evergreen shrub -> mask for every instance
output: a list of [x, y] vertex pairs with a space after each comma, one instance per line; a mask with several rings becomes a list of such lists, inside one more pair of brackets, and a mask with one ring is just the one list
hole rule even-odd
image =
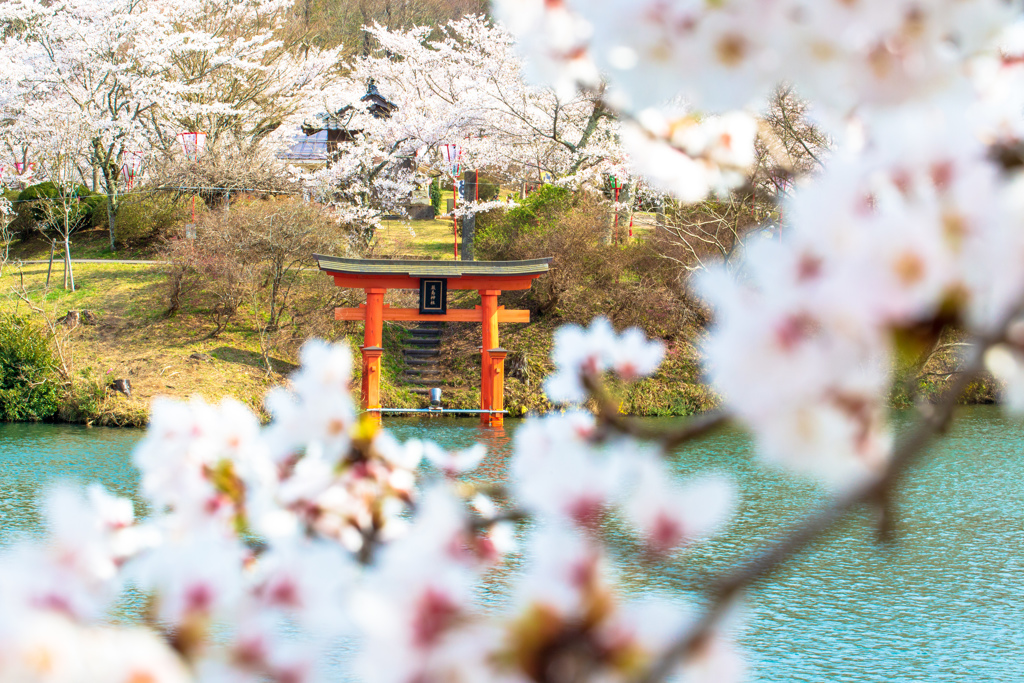
[[[49, 212], [45, 202], [53, 203], [61, 194], [52, 182], [48, 181], [27, 187], [19, 193], [18, 200], [30, 213], [32, 220], [36, 223], [45, 223], [53, 219], [53, 213]], [[91, 223], [98, 208], [104, 204], [104, 196], [92, 193], [85, 185], [75, 185], [70, 191], [70, 195], [77, 198], [69, 220], [73, 231], [87, 226]]]
[[560, 217], [573, 205], [574, 197], [568, 189], [552, 185], [544, 185], [520, 202], [518, 206], [506, 212], [490, 212], [478, 215], [474, 245], [483, 258], [498, 260], [509, 258], [506, 254], [509, 250], [515, 250], [517, 245], [525, 236], [548, 232], [557, 225]]
[[442, 196], [439, 178], [434, 178], [431, 182], [429, 189], [430, 203], [434, 210], [434, 215], [435, 217], [441, 214], [441, 206]]
[[40, 327], [26, 318], [10, 314], [2, 314], [0, 318], [0, 421], [31, 421], [48, 419], [54, 416], [60, 407], [62, 394], [57, 369], [57, 362], [48, 338]]
[[17, 237], [23, 237], [35, 231], [35, 222], [31, 214], [31, 202], [24, 203], [19, 200], [20, 196], [20, 191], [16, 190], [8, 190], [3, 193], [4, 198], [11, 202], [14, 210], [15, 217], [8, 229]]

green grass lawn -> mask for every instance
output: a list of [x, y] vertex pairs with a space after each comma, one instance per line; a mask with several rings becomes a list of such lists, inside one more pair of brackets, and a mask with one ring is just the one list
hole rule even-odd
[[379, 232], [373, 254], [379, 256], [407, 256], [412, 258], [453, 259], [453, 227], [451, 218], [439, 217], [433, 220], [407, 221], [384, 221]]
[[[450, 216], [441, 215], [432, 220], [409, 221], [405, 220], [383, 221], [373, 255], [390, 257], [405, 256], [412, 258], [428, 258], [438, 260], [454, 260], [454, 251], [453, 246], [455, 238], [452, 220]], [[441, 194], [441, 210], [446, 211], [447, 201], [452, 199], [454, 191], [449, 187]], [[516, 192], [509, 188], [500, 188], [499, 197], [503, 198]], [[459, 247], [461, 255], [461, 230], [459, 236]]]

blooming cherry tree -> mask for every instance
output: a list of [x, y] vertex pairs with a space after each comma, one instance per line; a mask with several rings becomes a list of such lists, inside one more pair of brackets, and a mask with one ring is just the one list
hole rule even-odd
[[58, 3], [17, 0], [0, 7], [0, 26], [5, 27], [6, 39], [0, 46], [0, 101], [8, 146], [15, 153], [46, 145], [51, 129], [70, 117], [89, 143], [81, 160], [83, 181], [90, 182], [86, 169], [92, 170], [92, 189], [106, 193], [111, 249], [115, 248], [116, 220], [126, 159], [140, 150], [157, 151], [167, 159], [177, 152], [176, 134], [184, 130], [208, 131], [212, 153], [221, 145], [256, 154], [283, 122], [310, 105], [336, 67], [339, 50], [298, 50], [278, 37], [291, 3], [274, 0], [212, 4], [201, 7], [176, 0], [63, 0]]
[[162, 109], [152, 122], [160, 145], [167, 153], [179, 131], [207, 131], [210, 154], [224, 146], [247, 150], [266, 141], [276, 145], [291, 135], [291, 123], [314, 107], [324, 105], [321, 92], [337, 74], [341, 48], [322, 50], [286, 37], [285, 24], [294, 4], [291, 0], [261, 0], [254, 2], [234, 2], [184, 6], [178, 9], [175, 24], [176, 31], [187, 39], [182, 48], [170, 54], [167, 85], [183, 94], [175, 106]]
[[366, 27], [384, 56], [363, 58], [353, 63], [353, 76], [358, 79], [374, 78], [382, 91], [400, 107], [385, 124], [394, 138], [403, 138], [439, 159], [438, 146], [456, 140], [462, 147], [466, 168], [479, 168], [519, 178], [549, 173], [556, 178], [574, 178], [577, 183], [595, 179], [621, 158], [614, 119], [599, 95], [571, 93], [562, 97], [552, 88], [529, 85], [524, 79], [521, 64], [508, 30], [481, 17], [468, 16], [443, 26], [439, 37], [432, 34], [432, 27], [419, 27], [407, 30], [390, 30], [380, 26]]
[[15, 67], [3, 75], [15, 97], [5, 103], [16, 108], [12, 116], [25, 137], [45, 140], [51, 113], [73, 114], [88, 144], [88, 163], [106, 190], [112, 251], [119, 200], [118, 181], [126, 151], [145, 148], [147, 123], [159, 108], [173, 105], [181, 89], [167, 84], [168, 56], [185, 48], [190, 36], [175, 31], [175, 11], [184, 9], [156, 2], [73, 0], [56, 3], [41, 3], [29, 0], [6, 3], [0, 11], [0, 23], [10, 28], [10, 36], [1, 47], [1, 59]]
[[[342, 143], [326, 168], [303, 177], [316, 195], [331, 200], [346, 221], [376, 224], [384, 213], [402, 213], [411, 191], [429, 180], [416, 170], [426, 167], [448, 172], [440, 151], [443, 145], [457, 143], [462, 150], [465, 168], [479, 169], [510, 180], [548, 177], [573, 186], [600, 187], [608, 170], [623, 167], [615, 120], [599, 95], [571, 93], [563, 97], [552, 88], [532, 86], [524, 80], [521, 65], [508, 30], [479, 16], [468, 16], [439, 27], [420, 26], [409, 29], [389, 29], [379, 25], [365, 27], [378, 48], [377, 55], [353, 59], [349, 74], [333, 82], [322, 94], [325, 102], [351, 104], [343, 124], [348, 131], [357, 131], [354, 141]], [[361, 98], [366, 83], [372, 81], [396, 108], [386, 117], [371, 116]], [[457, 217], [508, 207], [502, 202], [475, 202], [459, 202]], [[324, 102], [310, 100], [309, 105], [323, 108]], [[317, 113], [310, 107], [305, 116]]]

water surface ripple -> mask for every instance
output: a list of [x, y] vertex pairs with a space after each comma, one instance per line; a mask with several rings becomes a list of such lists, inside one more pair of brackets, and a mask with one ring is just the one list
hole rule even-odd
[[[955, 428], [907, 478], [898, 494], [897, 543], [885, 548], [874, 542], [866, 512], [850, 519], [748, 596], [743, 608], [740, 638], [753, 660], [750, 681], [780, 683], [793, 681], [973, 683], [983, 681], [1016, 682], [1024, 680], [1024, 582], [1022, 578], [1024, 526], [1024, 426], [989, 407], [964, 408]], [[748, 437], [739, 431], [726, 431], [681, 450], [671, 461], [682, 477], [705, 472], [725, 472], [737, 480], [742, 497], [741, 509], [722, 536], [684, 551], [666, 564], [651, 566], [638, 559], [633, 538], [615, 526], [611, 530], [617, 580], [634, 596], [656, 593], [698, 603], [701, 586], [709, 575], [723, 570], [770, 541], [826, 497], [824, 489], [779, 472], [764, 469], [754, 461]], [[137, 500], [138, 475], [131, 464], [130, 451], [143, 432], [48, 425], [0, 425], [0, 546], [39, 534], [38, 496], [57, 481], [103, 482], [109, 489]], [[387, 424], [399, 438], [430, 438], [448, 447], [465, 447], [480, 439], [492, 450], [477, 477], [504, 480], [516, 420], [500, 431], [479, 428], [470, 420], [392, 419]], [[490, 605], [504, 602], [505, 577], [520, 570], [521, 562], [513, 562], [483, 597]]]

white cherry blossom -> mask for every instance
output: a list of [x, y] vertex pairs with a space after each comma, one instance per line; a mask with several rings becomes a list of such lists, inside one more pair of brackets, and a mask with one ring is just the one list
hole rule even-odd
[[664, 347], [659, 341], [648, 341], [641, 331], [632, 328], [617, 336], [607, 318], [595, 318], [587, 329], [572, 325], [562, 327], [555, 333], [555, 343], [552, 358], [556, 366], [556, 373], [548, 377], [545, 383], [545, 392], [552, 401], [558, 403], [579, 403], [587, 397], [582, 381], [584, 374], [597, 376], [610, 369], [629, 380], [652, 374], [660, 364], [664, 354]]

